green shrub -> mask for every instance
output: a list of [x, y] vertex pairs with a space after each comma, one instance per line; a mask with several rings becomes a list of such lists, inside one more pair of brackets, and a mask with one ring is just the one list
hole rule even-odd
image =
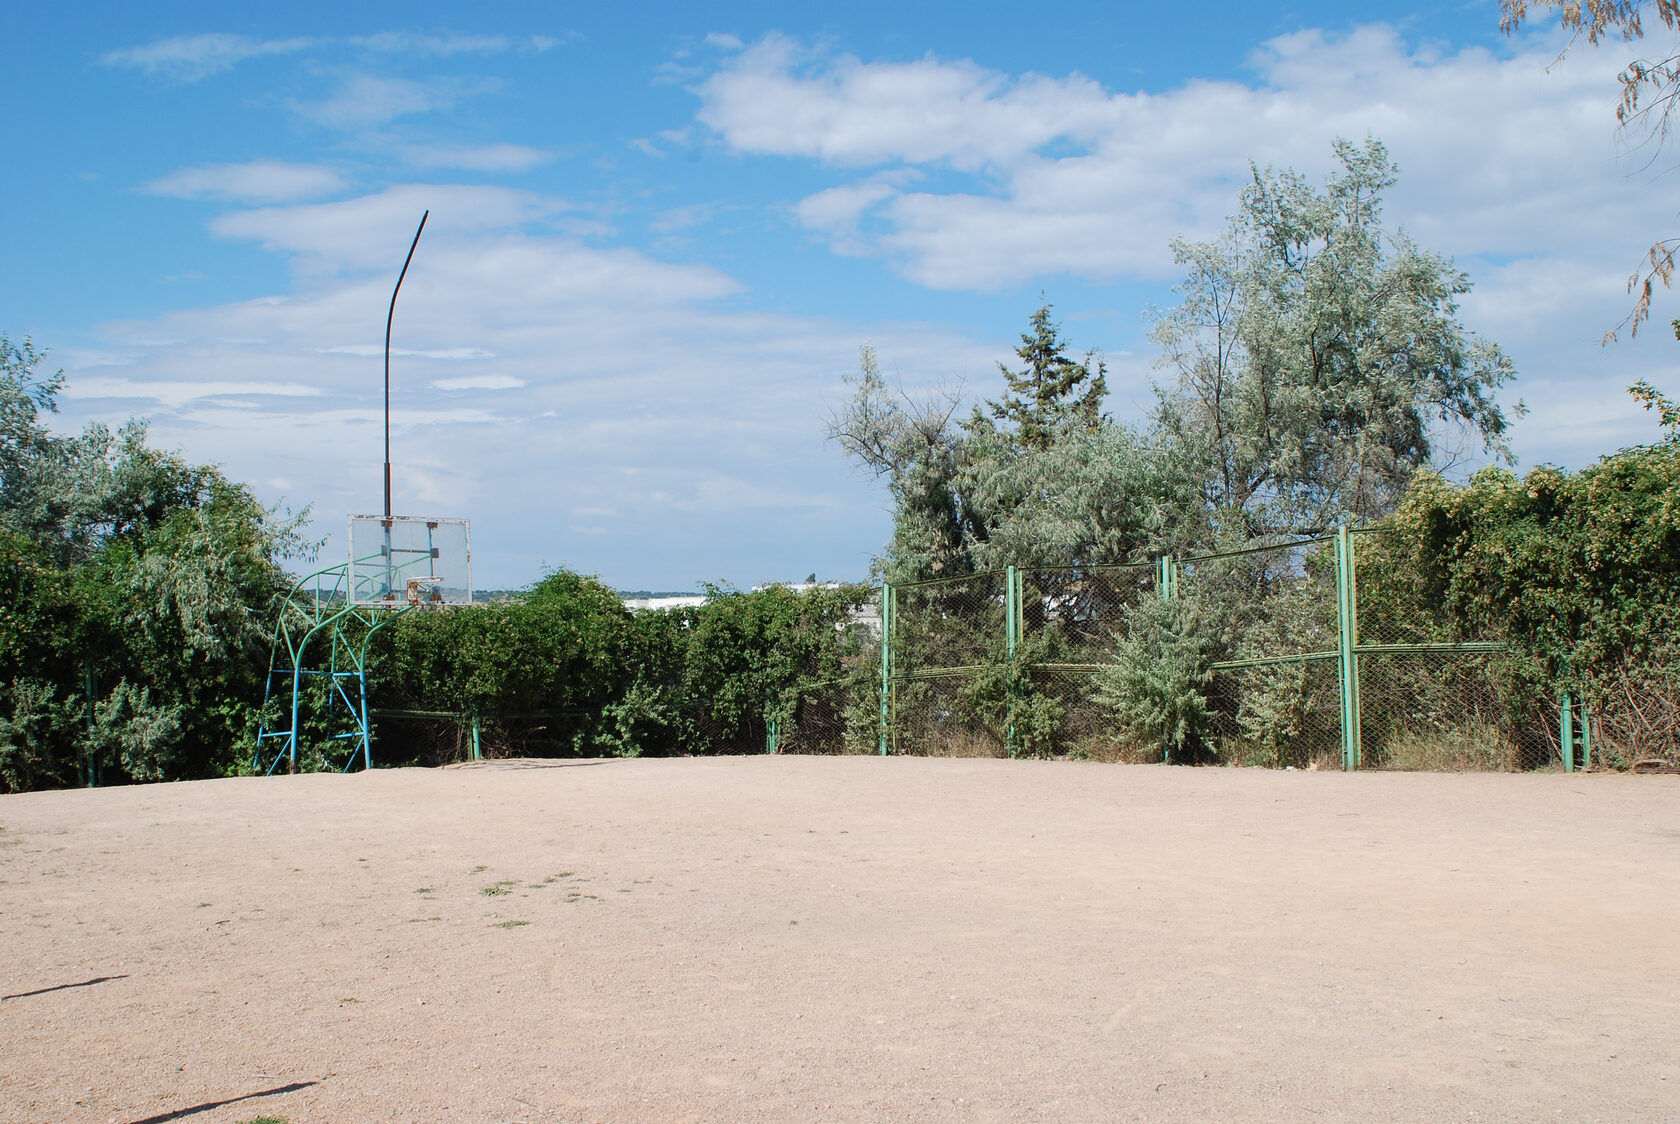
[[1215, 643], [1205, 607], [1194, 598], [1163, 599], [1146, 598], [1126, 609], [1125, 622], [1117, 634], [1113, 662], [1095, 673], [1093, 689], [1096, 699], [1112, 716], [1126, 740], [1160, 745], [1167, 760], [1190, 760], [1203, 751], [1210, 714], [1208, 696]]

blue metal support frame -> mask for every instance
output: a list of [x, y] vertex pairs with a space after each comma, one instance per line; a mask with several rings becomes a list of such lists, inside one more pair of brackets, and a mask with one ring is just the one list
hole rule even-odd
[[[348, 585], [349, 563], [342, 563], [315, 572], [298, 581], [284, 602], [276, 625], [252, 770], [270, 776], [285, 759], [290, 773], [297, 770], [299, 739], [305, 705], [304, 684], [313, 676], [328, 680], [326, 709], [329, 720], [341, 703], [350, 718], [341, 731], [328, 734], [329, 740], [353, 742], [341, 771], [351, 771], [359, 758], [363, 769], [371, 768], [371, 731], [366, 682], [367, 653], [374, 635], [411, 606], [358, 605], [350, 600]], [[280, 720], [271, 728], [271, 701], [289, 694], [289, 703]], [[326, 651], [313, 659], [312, 641], [318, 650], [320, 637], [325, 637]], [[270, 760], [266, 750], [276, 740], [279, 744]]]

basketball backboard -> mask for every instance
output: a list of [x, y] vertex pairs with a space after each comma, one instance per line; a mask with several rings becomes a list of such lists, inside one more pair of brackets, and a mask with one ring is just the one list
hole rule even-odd
[[351, 601], [356, 604], [424, 607], [472, 603], [470, 537], [467, 519], [365, 516], [349, 516], [349, 588]]

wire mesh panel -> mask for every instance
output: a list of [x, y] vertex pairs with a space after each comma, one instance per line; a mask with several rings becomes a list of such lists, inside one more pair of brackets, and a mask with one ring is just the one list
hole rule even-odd
[[435, 766], [480, 759], [538, 758], [576, 756], [585, 751], [583, 736], [597, 716], [585, 711], [480, 715], [476, 720], [469, 714], [451, 714], [420, 711], [384, 710], [376, 713], [375, 742], [382, 761], [387, 764]]
[[1018, 755], [1066, 757], [1081, 760], [1134, 763], [1158, 762], [1163, 758], [1160, 740], [1129, 736], [1099, 696], [1097, 671], [1083, 669], [1034, 667], [1026, 676], [1028, 688], [1014, 710], [1014, 732]]
[[769, 744], [769, 717], [763, 712], [735, 713], [701, 703], [687, 706], [678, 711], [675, 724], [679, 732], [676, 740], [677, 752], [695, 756], [761, 754], [767, 751]]
[[1005, 754], [1006, 716], [1009, 701], [1007, 663], [1009, 582], [1005, 572], [987, 572], [896, 587], [892, 645], [893, 676], [888, 698], [889, 746], [891, 752], [948, 756], [995, 756]]
[[890, 749], [896, 753], [932, 756], [973, 757], [1007, 757], [1005, 720], [1008, 702], [1000, 673], [968, 673], [935, 674], [920, 678], [894, 680], [890, 702]]
[[1358, 668], [1361, 715], [1361, 764], [1366, 767], [1425, 770], [1485, 770], [1510, 771], [1543, 767], [1557, 756], [1555, 733], [1543, 713], [1513, 710], [1513, 695], [1501, 654], [1443, 650], [1360, 655]]
[[900, 586], [896, 590], [896, 615], [893, 648], [895, 675], [912, 676], [930, 672], [976, 667], [1002, 659], [1006, 638], [1006, 573], [998, 571]]
[[1355, 578], [1354, 655], [1357, 663], [1361, 764], [1365, 767], [1438, 770], [1448, 769], [1510, 770], [1538, 768], [1560, 759], [1553, 715], [1543, 692], [1519, 682], [1500, 636], [1465, 634], [1438, 594], [1418, 588], [1382, 531], [1353, 534], [1351, 544]]
[[874, 753], [878, 750], [880, 678], [878, 674], [854, 674], [842, 679], [803, 685], [797, 689], [789, 718], [777, 723], [773, 744], [777, 752], [804, 754]]
[[1151, 562], [1132, 565], [1087, 567], [1075, 569], [1030, 569], [1021, 571], [1022, 640], [1031, 663], [1099, 664], [1109, 662], [1127, 611], [1145, 597], [1156, 596], [1157, 566]]
[[1275, 768], [1340, 768], [1343, 756], [1339, 661], [1333, 659], [1293, 659], [1215, 672], [1208, 692], [1209, 716], [1208, 750], [1218, 761], [1229, 764]]
[[1224, 763], [1277, 767], [1311, 767], [1339, 761], [1342, 753], [1338, 579], [1334, 539], [1293, 541], [1181, 562], [1176, 593], [1187, 602], [1191, 626], [1209, 637], [1214, 675], [1207, 694], [1206, 753]]
[[1643, 771], [1650, 769], [1663, 770], [1680, 767], [1680, 665], [1646, 658], [1614, 669], [1610, 674], [1601, 676], [1584, 719], [1592, 763], [1615, 769]]
[[1338, 643], [1337, 594], [1334, 539], [1313, 539], [1185, 560], [1178, 565], [1177, 593], [1195, 602], [1205, 628], [1213, 638], [1218, 661], [1243, 661], [1334, 652]]

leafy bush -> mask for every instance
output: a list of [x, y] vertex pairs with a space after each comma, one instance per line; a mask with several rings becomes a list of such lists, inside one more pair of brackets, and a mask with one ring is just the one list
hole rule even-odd
[[404, 614], [379, 634], [371, 673], [381, 705], [457, 711], [505, 720], [527, 715], [564, 716], [567, 735], [534, 751], [623, 756], [678, 753], [763, 752], [768, 721], [796, 722], [809, 684], [845, 677], [856, 642], [848, 622], [869, 591], [861, 586], [799, 591], [777, 586], [750, 593], [709, 586], [707, 603], [696, 608], [628, 613], [617, 594], [594, 578], [558, 570], [518, 600], [466, 611]]
[[42, 420], [54, 410], [64, 376], [36, 374], [44, 353], [0, 335], [0, 684], [0, 784], [10, 791], [98, 779], [101, 783], [219, 775], [235, 771], [248, 759], [260, 702], [271, 624], [287, 583], [280, 561], [311, 551], [298, 534], [299, 521], [264, 509], [245, 486], [147, 444], [145, 424], [133, 421], [116, 433], [95, 424], [70, 437], [55, 435]]
[[1094, 692], [1098, 702], [1108, 710], [1128, 740], [1159, 744], [1168, 760], [1187, 761], [1202, 751], [1210, 713], [1207, 693], [1212, 680], [1211, 664], [1216, 645], [1205, 608], [1194, 598], [1163, 599], [1146, 598], [1126, 609], [1125, 622], [1117, 634], [1113, 662], [1094, 674]]

